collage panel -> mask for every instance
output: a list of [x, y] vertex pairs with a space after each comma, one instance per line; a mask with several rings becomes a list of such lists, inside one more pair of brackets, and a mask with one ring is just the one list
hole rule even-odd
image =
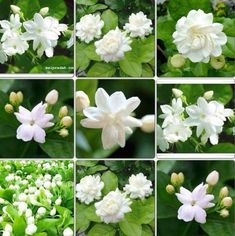
[[155, 87], [154, 80], [119, 80], [115, 79], [111, 80], [101, 79], [97, 80], [89, 79], [84, 80], [78, 79], [76, 82], [76, 136], [77, 158], [154, 158], [155, 154], [155, 139], [154, 135], [155, 125], [154, 119], [155, 107], [155, 99], [154, 101]]
[[74, 158], [74, 120], [73, 122], [74, 111], [73, 107], [74, 103], [74, 80], [32, 79], [1, 79], [0, 84], [0, 158]]
[[159, 77], [235, 77], [235, 66], [234, 62], [235, 56], [235, 14], [234, 16], [235, 2], [232, 0], [202, 0], [198, 1], [192, 0], [157, 0], [157, 75]]
[[76, 189], [76, 231], [77, 235], [88, 235], [92, 236], [99, 235], [118, 235], [116, 236], [127, 235], [131, 236], [138, 235], [146, 235], [151, 236], [155, 235], [155, 165], [154, 161], [119, 161], [110, 160], [108, 161], [77, 161], [76, 168], [76, 176], [77, 180]]
[[158, 153], [225, 153], [235, 154], [235, 141], [234, 137], [235, 117], [234, 111], [235, 105], [235, 88], [234, 84], [157, 84], [157, 140], [157, 149]]
[[6, 236], [14, 235], [17, 236], [33, 235], [44, 236], [73, 236], [74, 228], [74, 165], [73, 161], [57, 161], [53, 160], [47, 161], [24, 161], [20, 160], [14, 161], [0, 161], [0, 170], [1, 174], [0, 181], [0, 210], [1, 214], [0, 219], [0, 227], [1, 235]]
[[7, 74], [73, 74], [74, 68], [73, 30], [74, 26], [74, 4], [73, 0], [32, 0], [1, 0], [0, 5], [0, 73]]
[[211, 161], [187, 161], [166, 160], [157, 162], [157, 167], [157, 236], [170, 236], [174, 235], [181, 236], [190, 235], [213, 236], [234, 236], [234, 231], [235, 207], [234, 203], [235, 197], [235, 165], [234, 161]]
[[132, 0], [127, 1], [123, 0], [118, 1], [114, 0], [77, 0], [76, 17], [77, 22], [75, 27], [76, 37], [76, 77], [154, 77], [155, 71], [155, 34], [154, 30], [155, 20], [155, 5], [153, 0], [142, 0], [138, 1]]

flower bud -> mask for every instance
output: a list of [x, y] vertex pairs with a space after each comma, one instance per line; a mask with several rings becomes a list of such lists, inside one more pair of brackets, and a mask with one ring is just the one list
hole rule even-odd
[[175, 189], [173, 185], [168, 184], [166, 187], [166, 189], [167, 193], [171, 194], [175, 193]]
[[170, 62], [173, 67], [177, 68], [181, 68], [185, 63], [185, 57], [180, 54], [176, 54], [170, 58]]
[[6, 224], [4, 228], [4, 230], [11, 233], [12, 231], [12, 226], [10, 224]]
[[219, 173], [218, 172], [214, 170], [215, 171], [213, 171], [207, 176], [206, 181], [209, 185], [213, 186], [216, 185], [219, 179]]
[[220, 212], [220, 216], [224, 218], [228, 217], [229, 215], [229, 211], [226, 209], [222, 209]]
[[181, 90], [174, 88], [173, 87], [172, 91], [175, 97], [178, 98], [182, 96], [183, 94], [183, 92]]
[[26, 227], [25, 232], [27, 235], [31, 235], [35, 234], [37, 230], [37, 226], [34, 224], [30, 224]]
[[90, 103], [89, 96], [88, 98], [87, 94], [82, 91], [77, 91], [76, 94], [76, 111], [78, 112], [82, 112], [83, 110], [84, 109], [88, 107], [89, 107]]
[[18, 6], [14, 5], [10, 5], [10, 7], [13, 13], [16, 14], [20, 13], [21, 10]]
[[73, 230], [71, 228], [67, 227], [63, 232], [63, 236], [73, 236]]
[[70, 127], [72, 125], [73, 121], [71, 117], [70, 116], [66, 116], [62, 118], [61, 123], [62, 125], [66, 127]]
[[145, 133], [150, 133], [154, 132], [155, 128], [155, 116], [153, 115], [146, 115], [140, 120], [142, 121], [142, 125], [141, 127], [142, 131], [147, 132]]
[[45, 8], [41, 8], [39, 14], [42, 14], [40, 15], [45, 16], [49, 11], [49, 7], [43, 7]]
[[233, 201], [231, 197], [226, 197], [222, 199], [221, 204], [222, 206], [227, 207], [231, 207], [233, 203]]
[[177, 186], [179, 182], [179, 179], [177, 174], [176, 173], [172, 173], [171, 176], [171, 182], [173, 186]]
[[13, 113], [14, 111], [14, 107], [10, 104], [6, 104], [4, 108], [7, 113]]
[[45, 100], [48, 104], [53, 105], [58, 101], [58, 97], [59, 95], [58, 91], [54, 89], [55, 90], [51, 90], [47, 95], [45, 99]]
[[224, 67], [225, 63], [225, 57], [222, 55], [221, 55], [217, 57], [211, 57], [210, 64], [214, 69], [218, 70]]
[[64, 138], [68, 136], [69, 135], [69, 131], [66, 129], [64, 128], [59, 131], [59, 135]]
[[208, 100], [212, 99], [213, 95], [214, 95], [214, 91], [212, 90], [205, 92], [203, 96], [206, 100]]
[[68, 110], [67, 106], [62, 106], [59, 111], [59, 118], [64, 118], [62, 117], [67, 116], [68, 112]]
[[184, 175], [181, 171], [178, 175], [178, 179], [179, 185], [182, 185], [184, 181]]
[[228, 196], [229, 192], [227, 187], [226, 186], [220, 189], [219, 198], [222, 199]]
[[16, 96], [17, 94], [17, 100], [18, 104], [21, 104], [23, 101], [23, 94], [20, 90], [19, 92], [17, 92]]
[[63, 200], [59, 197], [55, 202], [55, 205], [61, 205], [62, 201]]
[[53, 216], [56, 214], [56, 208], [55, 207], [50, 211], [50, 215]]
[[45, 215], [46, 211], [47, 210], [43, 207], [40, 207], [37, 212], [38, 215]]
[[17, 105], [18, 101], [17, 103], [18, 98], [16, 93], [15, 92], [11, 92], [9, 96], [9, 100], [10, 102], [13, 106]]

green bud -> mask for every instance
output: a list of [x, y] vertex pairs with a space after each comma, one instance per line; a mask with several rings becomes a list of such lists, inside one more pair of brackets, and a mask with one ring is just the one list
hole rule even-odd
[[14, 107], [10, 104], [6, 104], [4, 108], [7, 113], [13, 113], [14, 111]]
[[229, 192], [227, 187], [226, 186], [220, 189], [219, 198], [222, 199], [228, 196]]
[[63, 118], [63, 117], [67, 116], [68, 112], [68, 110], [67, 106], [64, 106], [60, 108], [59, 113], [59, 118]]
[[184, 175], [181, 171], [178, 175], [178, 179], [179, 185], [182, 185], [184, 181]]
[[20, 90], [18, 93], [17, 91], [17, 100], [18, 104], [21, 104], [23, 101], [23, 94]]
[[214, 91], [212, 90], [205, 92], [203, 96], [206, 100], [208, 100], [212, 99], [213, 95], [214, 95]]
[[16, 93], [15, 92], [11, 92], [9, 96], [9, 100], [10, 102], [13, 106], [17, 105], [17, 102], [18, 98]]
[[173, 186], [178, 186], [179, 180], [178, 175], [176, 173], [172, 173], [171, 176], [171, 182]]
[[173, 67], [177, 68], [181, 68], [185, 63], [185, 57], [180, 54], [176, 54], [170, 58], [170, 62]]
[[61, 123], [64, 127], [70, 127], [72, 125], [73, 121], [71, 117], [70, 116], [66, 116], [62, 118]]
[[64, 138], [68, 136], [69, 135], [69, 131], [66, 129], [64, 128], [59, 131], [59, 135]]
[[169, 184], [169, 185], [166, 186], [166, 189], [167, 193], [171, 194], [175, 193], [175, 189], [174, 186]]
[[225, 57], [222, 55], [218, 56], [220, 57], [211, 57], [210, 64], [214, 69], [218, 70], [224, 67], [225, 65]]
[[220, 216], [224, 218], [228, 217], [229, 215], [229, 211], [226, 209], [222, 209], [220, 212]]
[[231, 207], [233, 203], [233, 201], [231, 197], [226, 197], [222, 199], [221, 204], [223, 207]]

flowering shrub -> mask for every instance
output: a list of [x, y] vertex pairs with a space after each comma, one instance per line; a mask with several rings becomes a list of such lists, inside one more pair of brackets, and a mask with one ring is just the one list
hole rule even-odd
[[[97, 84], [97, 80], [77, 80], [76, 104], [77, 118], [77, 157], [108, 157], [112, 155], [115, 157], [119, 156], [133, 157], [154, 157], [154, 131], [155, 127], [154, 116], [154, 104], [153, 100], [154, 92], [154, 81], [149, 80], [141, 81], [135, 81], [134, 85], [132, 81], [122, 81], [112, 80], [114, 81], [100, 80]], [[131, 142], [136, 147], [134, 151]], [[146, 96], [145, 89], [148, 91]], [[139, 92], [141, 87], [142, 93]]]
[[[55, 157], [57, 158], [62, 157], [73, 158], [73, 108], [73, 85], [72, 81], [67, 81], [57, 80], [48, 82], [47, 90], [45, 90], [45, 80], [42, 86], [40, 81], [35, 80], [31, 81], [24, 81], [24, 85], [22, 87], [22, 80], [2, 80], [0, 83], [0, 107], [0, 124], [1, 138], [0, 142], [1, 146], [6, 148], [1, 149], [0, 154], [1, 157]], [[33, 98], [36, 91], [37, 97]], [[67, 88], [63, 86], [67, 84]], [[19, 87], [22, 91], [18, 91]], [[70, 101], [66, 99], [71, 99]]]
[[158, 233], [168, 236], [173, 233], [180, 236], [193, 234], [194, 235], [204, 235], [215, 236], [223, 235], [226, 229], [226, 235], [231, 236], [234, 234], [234, 173], [235, 167], [233, 161], [159, 161], [158, 165], [157, 179], [158, 179], [157, 189], [158, 193], [158, 206], [157, 210], [158, 224]]
[[116, 233], [120, 234], [124, 234], [128, 236], [141, 235], [154, 235], [154, 166], [154, 162], [112, 161], [102, 162], [104, 161], [83, 161], [77, 163], [77, 176], [76, 195], [77, 201], [76, 212], [77, 234], [84, 233], [91, 236], [95, 235], [106, 234], [115, 235]]
[[[161, 152], [165, 152], [169, 151], [174, 152], [207, 152], [230, 153], [234, 153], [235, 149], [233, 131], [235, 123], [234, 108], [234, 104], [232, 100], [234, 96], [233, 86], [229, 85], [213, 85], [181, 85], [174, 87], [174, 85], [159, 85], [158, 90], [158, 99], [159, 103], [158, 110], [157, 141], [158, 148]], [[165, 96], [165, 90], [168, 90], [169, 94]], [[170, 104], [164, 104], [170, 101]], [[172, 89], [172, 94], [169, 90]]]
[[235, 28], [235, 20], [233, 12], [235, 5], [233, 1], [221, 0], [203, 0], [199, 1], [191, 0], [177, 0], [175, 1], [157, 1], [158, 20], [157, 21], [157, 35], [158, 41], [157, 45], [158, 61], [158, 76], [167, 77], [211, 77], [215, 76], [228, 77], [235, 75], [234, 56], [235, 58], [235, 31], [230, 29]]
[[75, 27], [77, 42], [76, 47], [77, 51], [76, 53], [77, 57], [76, 66], [78, 76], [99, 77], [152, 77], [154, 73], [154, 34], [153, 30], [154, 26], [154, 4], [151, 0], [145, 1], [126, 1], [90, 0], [92, 1], [77, 0], [77, 22]]
[[73, 209], [74, 205], [73, 188], [73, 163], [68, 161], [53, 161], [49, 162], [43, 161], [2, 161], [0, 164], [1, 177], [0, 182], [0, 209], [1, 213], [0, 220], [0, 225], [1, 235], [14, 235], [21, 236], [32, 235], [37, 236], [44, 235], [56, 236], [60, 235], [67, 236], [73, 236]]
[[[67, 50], [67, 43], [73, 31], [73, 5], [68, 4], [65, 0], [45, 1], [35, 0], [33, 5], [30, 0], [16, 1], [9, 1], [3, 0], [0, 4], [1, 11], [0, 24], [0, 36], [1, 40], [0, 47], [0, 72], [5, 73], [68, 73], [73, 71], [73, 60], [66, 56], [63, 56]], [[73, 56], [73, 50], [71, 49], [67, 55], [71, 57]]]

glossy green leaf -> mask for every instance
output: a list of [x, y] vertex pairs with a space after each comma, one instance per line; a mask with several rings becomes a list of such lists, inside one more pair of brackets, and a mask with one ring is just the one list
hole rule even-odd
[[102, 176], [101, 177], [101, 178], [104, 183], [104, 187], [102, 191], [105, 195], [109, 193], [111, 191], [115, 191], [118, 186], [118, 178], [114, 173], [110, 171], [105, 171], [107, 172], [104, 172]]

